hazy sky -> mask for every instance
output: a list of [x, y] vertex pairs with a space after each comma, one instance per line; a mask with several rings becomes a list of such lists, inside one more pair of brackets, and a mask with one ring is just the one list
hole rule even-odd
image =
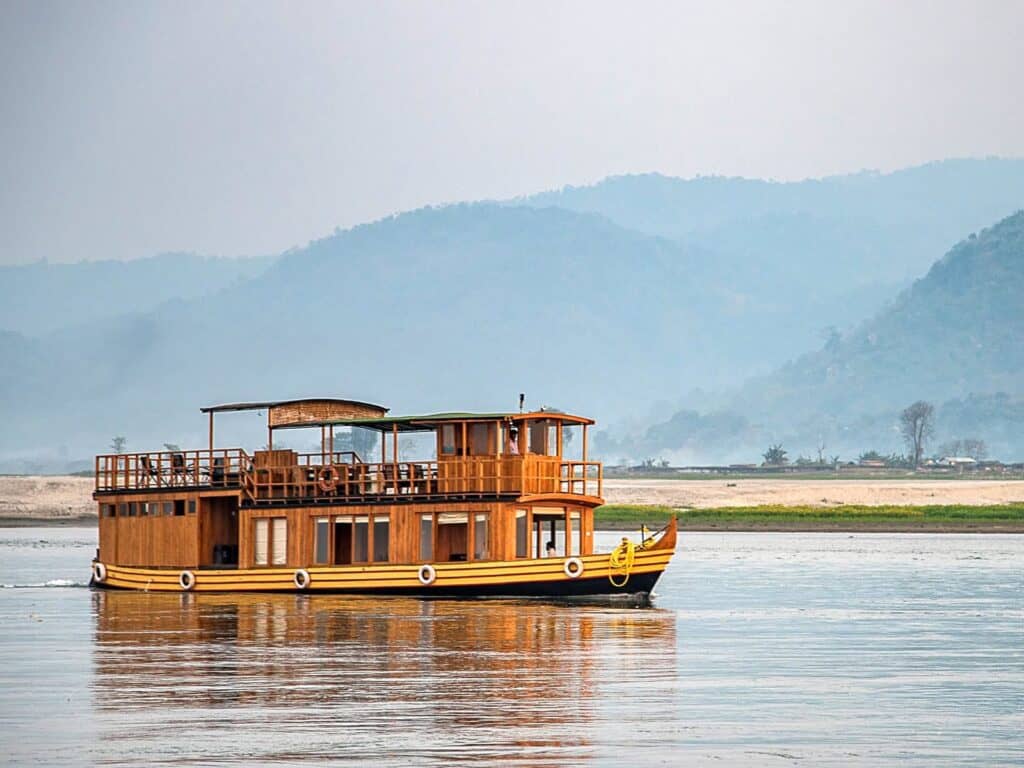
[[276, 3], [0, 2], [0, 159], [0, 263], [136, 257], [174, 249], [231, 255], [274, 253], [343, 227], [425, 204], [517, 195], [627, 172], [659, 171], [670, 175], [724, 174], [792, 179], [869, 168], [886, 170], [954, 156], [1024, 156], [1024, 1], [991, 2], [629, 3]]

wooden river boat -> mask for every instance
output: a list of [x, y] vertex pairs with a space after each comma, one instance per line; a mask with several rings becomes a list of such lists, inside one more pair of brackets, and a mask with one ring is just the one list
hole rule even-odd
[[[389, 417], [384, 407], [348, 399], [313, 399], [220, 405], [200, 409], [209, 416], [208, 448], [96, 456], [94, 497], [99, 506], [99, 547], [92, 568], [92, 585], [101, 588], [180, 592], [279, 592], [393, 594], [435, 597], [565, 597], [649, 594], [674, 554], [676, 523], [637, 543], [625, 539], [611, 552], [595, 553], [593, 509], [602, 504], [602, 464], [587, 460], [587, 431], [593, 420], [561, 412], [457, 413]], [[267, 446], [255, 452], [214, 446], [214, 414], [242, 411], [267, 412]], [[273, 446], [278, 430], [311, 429], [320, 429], [320, 452], [305, 453]], [[433, 447], [430, 460], [401, 460], [404, 440], [413, 433]], [[374, 448], [379, 441], [380, 461], [369, 461], [353, 449], [353, 435], [371, 435]], [[580, 433], [581, 460], [564, 459], [563, 450]], [[334, 449], [347, 438], [346, 451]]]

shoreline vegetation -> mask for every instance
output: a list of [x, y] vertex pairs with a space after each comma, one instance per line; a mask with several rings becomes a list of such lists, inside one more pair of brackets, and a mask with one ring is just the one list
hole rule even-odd
[[[595, 529], [599, 531], [637, 532], [645, 524], [651, 533], [666, 525], [672, 515], [676, 516], [680, 530], [700, 532], [827, 532], [1024, 533], [1024, 502], [1000, 505], [984, 506], [949, 505], [913, 506], [867, 506], [853, 505], [830, 507], [765, 505], [750, 507], [730, 507], [703, 509], [681, 509], [657, 505], [638, 505], [616, 504], [602, 506], [595, 511]], [[34, 517], [22, 516], [0, 517], [0, 528], [53, 527], [93, 527], [97, 519], [94, 514], [57, 517]]]
[[899, 532], [962, 533], [1024, 533], [1024, 502], [980, 506], [958, 505], [927, 505], [923, 506], [891, 505], [874, 506], [850, 505], [823, 507], [804, 505], [768, 505], [695, 509], [682, 509], [657, 505], [610, 504], [596, 509], [595, 528], [599, 530], [638, 530], [643, 523], [654, 531], [666, 524], [672, 515], [676, 516], [681, 531], [782, 532]]

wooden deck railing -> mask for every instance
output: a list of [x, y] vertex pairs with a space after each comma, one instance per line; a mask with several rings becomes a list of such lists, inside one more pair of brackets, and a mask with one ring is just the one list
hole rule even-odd
[[241, 484], [243, 475], [251, 468], [251, 459], [241, 448], [169, 451], [125, 454], [97, 455], [95, 462], [95, 490], [100, 491], [200, 487], [236, 487]]
[[600, 462], [563, 461], [555, 457], [536, 456], [462, 457], [424, 461], [364, 462], [350, 452], [296, 454], [290, 451], [258, 452], [251, 457], [242, 449], [193, 450], [98, 456], [96, 460], [96, 491], [205, 487], [239, 488], [245, 504], [255, 504], [302, 500], [317, 502], [456, 497], [461, 496], [529, 495], [547, 493], [600, 496], [603, 478]]

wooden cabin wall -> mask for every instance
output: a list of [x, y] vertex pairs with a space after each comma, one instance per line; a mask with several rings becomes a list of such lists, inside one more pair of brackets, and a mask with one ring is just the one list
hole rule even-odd
[[198, 566], [197, 535], [197, 516], [193, 515], [158, 517], [129, 517], [116, 519], [115, 554], [107, 561], [126, 566], [171, 566], [185, 568]]
[[[210, 501], [210, 496], [196, 493], [183, 493], [179, 490], [165, 493], [128, 494], [104, 496], [99, 499], [99, 558], [101, 562], [128, 566], [193, 568], [203, 564], [199, 550], [200, 537], [199, 514], [188, 512], [190, 502], [194, 502], [197, 511]], [[138, 503], [157, 503], [162, 506], [166, 502], [184, 502], [185, 515], [123, 516], [120, 511], [123, 504]], [[219, 498], [218, 503], [237, 505], [237, 491], [227, 491], [212, 495]], [[118, 510], [118, 517], [104, 517], [103, 505], [114, 504]], [[212, 559], [212, 549], [208, 556]]]

